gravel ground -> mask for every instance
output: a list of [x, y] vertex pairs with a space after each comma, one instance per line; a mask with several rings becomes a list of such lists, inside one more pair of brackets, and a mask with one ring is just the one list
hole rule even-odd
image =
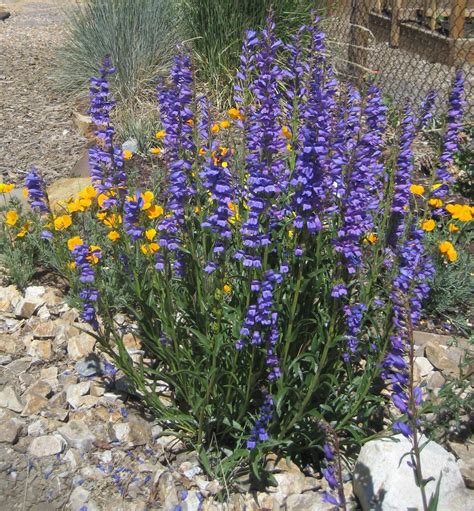
[[2, 2], [11, 13], [11, 17], [0, 24], [0, 180], [7, 180], [20, 183], [31, 165], [35, 165], [43, 174], [48, 182], [60, 177], [68, 176], [81, 153], [85, 142], [74, 130], [71, 120], [72, 104], [53, 91], [50, 66], [56, 48], [63, 36], [62, 25], [63, 16], [62, 7], [67, 4], [68, 0], [8, 0]]

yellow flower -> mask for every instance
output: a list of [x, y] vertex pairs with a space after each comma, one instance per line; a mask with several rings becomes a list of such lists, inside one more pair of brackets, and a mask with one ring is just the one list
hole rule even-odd
[[70, 238], [67, 242], [68, 249], [71, 251], [72, 251], [78, 246], [83, 245], [84, 242], [83, 241], [79, 236], [77, 236]]
[[162, 150], [160, 150], [162, 149], [158, 147], [154, 147], [150, 149], [150, 153], [153, 154], [160, 154]]
[[109, 196], [105, 194], [101, 193], [97, 198], [97, 202], [99, 206], [99, 207], [103, 208], [105, 207], [104, 205], [105, 201], [109, 199]]
[[161, 130], [156, 132], [155, 137], [159, 140], [164, 138], [166, 134], [165, 130]]
[[194, 123], [193, 119], [188, 119], [186, 122], [186, 124], [190, 125], [188, 126], [193, 126], [194, 124]]
[[72, 225], [72, 216], [70, 215], [61, 215], [63, 216], [56, 217], [54, 220], [54, 227], [56, 231], [67, 229], [68, 227]]
[[156, 235], [157, 232], [156, 229], [152, 228], [147, 230], [146, 229], [145, 234], [146, 238], [150, 241], [152, 241]]
[[10, 226], [14, 226], [17, 222], [19, 217], [18, 218], [18, 213], [14, 210], [10, 210], [6, 212], [5, 217], [5, 223]]
[[155, 243], [151, 243], [147, 245], [144, 244], [140, 246], [140, 249], [144, 255], [151, 254], [153, 254], [159, 250], [160, 248], [159, 244]]
[[369, 233], [366, 237], [365, 239], [368, 243], [373, 244], [377, 243], [378, 237], [375, 233]]
[[194, 209], [194, 211], [197, 215], [198, 214], [201, 212], [201, 208], [198, 206], [197, 205]]
[[437, 189], [442, 186], [442, 183], [440, 183], [432, 185], [431, 190], [433, 190], [433, 191]]
[[447, 255], [446, 253], [448, 259], [450, 262], [454, 262], [457, 260], [458, 256], [457, 251], [453, 248], [449, 250], [448, 249]]
[[68, 213], [73, 213], [77, 212], [82, 211], [84, 210], [84, 206], [82, 206], [80, 200], [77, 200], [77, 199], [67, 204], [67, 209]]
[[13, 184], [0, 183], [0, 193], [8, 193], [12, 191], [14, 189], [15, 185]]
[[17, 237], [20, 238], [24, 237], [27, 233], [30, 226], [30, 222], [27, 221], [21, 228], [19, 232], [17, 233]]
[[202, 156], [206, 155], [207, 151], [206, 148], [202, 147], [199, 150], [199, 155]]
[[92, 199], [96, 197], [97, 193], [94, 187], [90, 185], [88, 186], [87, 186], [79, 192], [78, 196], [82, 199]]
[[457, 204], [447, 204], [446, 209], [451, 215], [453, 219], [457, 219], [463, 222], [467, 222], [472, 220], [472, 211], [471, 207], [467, 205]]
[[228, 205], [228, 207], [231, 211], [236, 212], [238, 211], [238, 206], [231, 202], [229, 202]]
[[294, 236], [294, 232], [293, 230], [289, 230], [288, 232], [288, 236], [291, 240]]
[[71, 269], [75, 269], [76, 267], [76, 263], [73, 261], [68, 263], [68, 268]]
[[236, 108], [230, 108], [228, 111], [229, 116], [233, 119], [236, 120], [243, 120], [244, 118], [240, 111]]
[[122, 223], [122, 217], [120, 214], [112, 213], [108, 215], [104, 215], [101, 219], [104, 225], [105, 225], [110, 228], [114, 228], [118, 226], [118, 225]]
[[292, 135], [291, 131], [287, 126], [283, 126], [281, 130], [282, 133], [286, 139], [290, 140], [292, 139]]
[[452, 223], [448, 224], [448, 226], [449, 232], [455, 233], [459, 231], [460, 230], [459, 227]]
[[28, 188], [24, 187], [22, 190], [22, 193], [23, 197], [27, 198], [29, 194], [29, 192]]
[[219, 132], [220, 128], [218, 124], [214, 124], [211, 128], [211, 130], [210, 130], [212, 134], [217, 134]]
[[144, 202], [144, 203], [141, 209], [143, 210], [147, 210], [148, 209], [152, 206], [152, 202], [154, 198], [154, 193], [150, 191], [145, 191], [141, 196]]
[[164, 211], [162, 207], [158, 205], [151, 205], [147, 210], [147, 214], [148, 218], [153, 219], [157, 218], [163, 215]]
[[223, 161], [221, 165], [222, 165], [223, 168], [227, 168], [228, 166], [228, 162], [224, 161]]
[[226, 120], [225, 120], [221, 122], [220, 123], [220, 128], [225, 129], [229, 128], [230, 126], [230, 122]]
[[130, 160], [133, 156], [133, 152], [130, 150], [124, 150], [122, 154], [123, 154], [123, 158], [126, 160]]
[[454, 248], [451, 242], [447, 241], [443, 241], [438, 244], [439, 251], [443, 254], [446, 254], [449, 250], [453, 250]]
[[114, 242], [120, 238], [120, 235], [118, 231], [112, 230], [114, 231], [110, 231], [107, 236], [110, 240]]
[[425, 193], [425, 188], [421, 185], [412, 184], [410, 187], [410, 191], [415, 195], [423, 195], [424, 191]]
[[96, 264], [99, 262], [101, 254], [101, 248], [100, 246], [90, 245], [89, 248], [90, 254], [87, 258], [92, 264]]
[[443, 202], [441, 199], [435, 198], [433, 198], [428, 201], [428, 202], [430, 205], [436, 208], [440, 208], [443, 204]]
[[231, 286], [229, 284], [225, 284], [223, 287], [223, 289], [224, 293], [229, 294], [232, 290]]
[[286, 145], [286, 149], [290, 152], [293, 151], [292, 145], [289, 143]]
[[423, 222], [422, 223], [422, 229], [427, 232], [430, 232], [434, 230], [436, 226], [436, 222], [432, 219], [430, 219]]

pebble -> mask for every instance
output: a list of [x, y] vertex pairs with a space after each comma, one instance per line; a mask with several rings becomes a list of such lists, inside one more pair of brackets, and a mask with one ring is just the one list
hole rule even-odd
[[6, 386], [0, 393], [0, 407], [4, 407], [15, 412], [21, 412], [23, 409], [23, 404], [16, 393], [12, 386]]
[[38, 457], [42, 457], [54, 455], [61, 453], [65, 447], [65, 443], [63, 439], [55, 435], [47, 435], [34, 438], [30, 444], [28, 451], [30, 455]]

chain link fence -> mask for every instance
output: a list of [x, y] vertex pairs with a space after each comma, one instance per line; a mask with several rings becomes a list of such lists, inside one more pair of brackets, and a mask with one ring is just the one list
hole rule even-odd
[[330, 48], [333, 55], [337, 72], [351, 81], [361, 84], [373, 79], [396, 103], [408, 99], [419, 104], [431, 89], [437, 90], [438, 96], [437, 108], [440, 114], [446, 101], [455, 71], [459, 67], [464, 71], [467, 107], [466, 114], [472, 120], [474, 113], [474, 0], [326, 0], [327, 30]]

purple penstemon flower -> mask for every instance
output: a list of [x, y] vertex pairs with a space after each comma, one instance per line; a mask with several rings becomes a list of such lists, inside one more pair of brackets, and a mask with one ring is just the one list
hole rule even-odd
[[433, 112], [437, 96], [436, 90], [430, 90], [421, 104], [418, 117], [419, 119], [417, 127], [418, 130], [424, 129], [433, 117]]
[[[172, 83], [167, 87], [163, 82], [158, 86], [157, 93], [161, 119], [165, 132], [164, 142], [165, 152], [165, 161], [168, 169], [167, 208], [170, 212], [160, 223], [158, 229], [160, 233], [159, 243], [164, 249], [174, 253], [174, 261], [173, 265], [176, 273], [181, 274], [184, 270], [182, 262], [182, 254], [179, 248], [180, 244], [179, 235], [185, 220], [185, 207], [189, 198], [196, 194], [192, 182], [192, 162], [196, 149], [193, 138], [193, 113], [191, 109], [193, 99], [192, 88], [193, 79], [189, 55], [180, 52], [175, 58], [171, 73]], [[163, 257], [160, 253], [157, 260], [157, 268], [165, 267]]]
[[99, 193], [104, 193], [114, 189], [115, 195], [108, 199], [107, 207], [118, 204], [118, 197], [124, 194], [126, 189], [126, 175], [124, 171], [124, 162], [121, 148], [113, 143], [115, 130], [110, 121], [110, 113], [116, 101], [111, 98], [108, 80], [108, 76], [114, 73], [115, 69], [111, 66], [110, 57], [105, 57], [103, 66], [100, 70], [101, 76], [90, 79], [90, 107], [89, 112], [95, 127], [95, 134], [99, 141], [96, 145], [89, 150], [89, 163], [92, 183]]
[[72, 252], [76, 268], [79, 273], [79, 282], [85, 286], [80, 291], [79, 295], [83, 302], [83, 309], [81, 313], [81, 318], [92, 326], [96, 331], [99, 326], [96, 314], [95, 305], [99, 297], [99, 291], [90, 284], [94, 284], [95, 276], [91, 261], [92, 257], [100, 258], [101, 256], [100, 251], [97, 250], [91, 253], [90, 249], [86, 244], [82, 243], [74, 248]]
[[[366, 105], [362, 112], [365, 119], [365, 129], [358, 134], [359, 138], [356, 145], [350, 144], [353, 155], [349, 157], [349, 162], [342, 185], [337, 185], [342, 189], [341, 214], [342, 220], [334, 242], [335, 250], [342, 255], [344, 265], [349, 274], [354, 274], [361, 264], [362, 258], [361, 237], [373, 230], [374, 223], [373, 212], [379, 207], [383, 188], [382, 184], [384, 171], [381, 161], [383, 140], [382, 136], [386, 123], [386, 108], [382, 103], [380, 91], [376, 87], [370, 86]], [[354, 136], [358, 130], [357, 109], [358, 99], [354, 96], [353, 101], [352, 122], [354, 126], [349, 133], [349, 138]]]
[[247, 441], [247, 449], [254, 449], [258, 443], [268, 440], [268, 427], [273, 417], [272, 413], [274, 404], [272, 396], [268, 392], [264, 391], [264, 401], [259, 411], [258, 417]]
[[134, 196], [126, 198], [124, 205], [124, 216], [123, 221], [125, 229], [127, 233], [134, 242], [143, 235], [144, 229], [143, 227], [139, 225], [140, 215], [141, 210], [144, 204], [144, 200], [138, 191]]
[[269, 219], [268, 212], [275, 197], [286, 188], [287, 180], [284, 161], [281, 154], [286, 145], [282, 135], [279, 119], [281, 112], [279, 103], [280, 97], [278, 82], [283, 77], [283, 73], [276, 60], [276, 53], [282, 42], [275, 38], [273, 21], [269, 18], [260, 38], [252, 34], [255, 74], [251, 75], [248, 87], [255, 98], [255, 103], [247, 108], [245, 125], [247, 182], [248, 190], [245, 198], [249, 208], [247, 220], [243, 223], [241, 231], [245, 249], [244, 266], [257, 267], [260, 257], [258, 253], [261, 248], [270, 245]]
[[[427, 296], [429, 292], [429, 282], [434, 274], [434, 268], [429, 257], [425, 251], [423, 243], [424, 231], [413, 227], [406, 240], [402, 242], [398, 250], [399, 267], [398, 272], [394, 279], [390, 296], [392, 303], [392, 319], [393, 331], [390, 339], [391, 347], [384, 360], [383, 364], [384, 370], [382, 374], [389, 386], [394, 404], [401, 412], [410, 416], [408, 391], [407, 387], [409, 383], [408, 365], [404, 357], [408, 348], [407, 341], [409, 335], [408, 320], [415, 326], [421, 316], [422, 302]], [[412, 435], [411, 426], [399, 419], [394, 425], [394, 429], [407, 436]], [[414, 388], [415, 403], [421, 401], [421, 389]]]
[[[453, 178], [449, 172], [449, 168], [453, 163], [454, 159], [454, 155], [458, 148], [459, 141], [459, 137], [462, 127], [462, 118], [464, 102], [463, 98], [464, 88], [464, 81], [462, 72], [459, 68], [456, 73], [449, 99], [449, 107], [447, 117], [447, 123], [445, 131], [443, 135], [443, 143], [442, 152], [439, 159], [439, 164], [436, 170], [436, 179], [445, 185], [452, 182]], [[447, 192], [447, 187], [443, 186], [436, 189], [433, 193], [434, 196], [439, 197], [444, 196]]]
[[344, 305], [343, 310], [344, 315], [347, 328], [346, 338], [346, 342], [348, 349], [348, 351], [344, 353], [343, 357], [346, 362], [350, 361], [350, 356], [356, 352], [358, 345], [358, 339], [362, 326], [363, 314], [367, 309], [366, 304], [356, 303], [352, 305]]
[[44, 181], [38, 173], [36, 168], [32, 167], [29, 173], [27, 174], [25, 183], [28, 191], [28, 200], [30, 207], [34, 209], [36, 208], [42, 213], [48, 213], [49, 211], [47, 194], [46, 193], [46, 187]]

